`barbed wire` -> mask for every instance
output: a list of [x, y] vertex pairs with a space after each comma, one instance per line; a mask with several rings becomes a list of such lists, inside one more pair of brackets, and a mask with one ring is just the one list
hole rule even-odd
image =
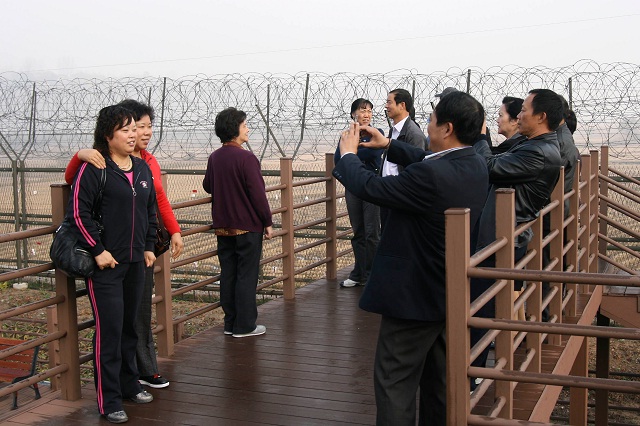
[[434, 95], [449, 86], [468, 92], [484, 104], [491, 133], [497, 135], [495, 122], [502, 97], [507, 95], [524, 97], [532, 88], [549, 88], [568, 98], [578, 118], [578, 129], [574, 137], [582, 153], [608, 143], [613, 157], [640, 160], [638, 121], [640, 114], [640, 65], [626, 63], [599, 64], [588, 59], [569, 66], [557, 68], [509, 66], [465, 69], [453, 68], [446, 71], [423, 74], [408, 70], [362, 75], [348, 73], [326, 74], [322, 73], [272, 74], [251, 73], [208, 76], [198, 75], [179, 78], [63, 79], [52, 81], [32, 81], [24, 74], [0, 73], [0, 155], [14, 159], [39, 158], [66, 158], [78, 149], [91, 146], [95, 118], [99, 109], [129, 97], [151, 104], [156, 112], [152, 150], [160, 160], [203, 161], [220, 143], [214, 131], [215, 114], [228, 106], [234, 106], [247, 112], [251, 131], [249, 147], [261, 160], [290, 156], [300, 161], [316, 161], [335, 149], [339, 132], [349, 123], [349, 106], [356, 97], [369, 98], [374, 104], [374, 126], [387, 128], [384, 106], [388, 91], [403, 87], [414, 94], [417, 122], [425, 129]]

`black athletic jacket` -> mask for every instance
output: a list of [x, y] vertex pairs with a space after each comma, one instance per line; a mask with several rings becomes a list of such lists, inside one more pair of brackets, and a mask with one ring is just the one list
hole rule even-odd
[[104, 230], [101, 236], [92, 216], [92, 209], [99, 194], [101, 183], [101, 170], [88, 163], [83, 163], [75, 175], [66, 215], [66, 219], [72, 224], [78, 236], [80, 244], [88, 249], [93, 256], [101, 254], [106, 248], [119, 263], [130, 263], [144, 260], [144, 251], [153, 251], [156, 238], [156, 198], [152, 174], [147, 164], [141, 159], [131, 156], [133, 163], [133, 186], [122, 170], [111, 159], [107, 157], [106, 179], [100, 209]]

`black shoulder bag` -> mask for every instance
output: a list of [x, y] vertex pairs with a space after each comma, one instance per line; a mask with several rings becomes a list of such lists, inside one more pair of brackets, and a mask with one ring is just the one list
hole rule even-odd
[[[68, 276], [74, 278], [86, 278], [90, 277], [94, 274], [97, 265], [94, 258], [89, 251], [81, 246], [69, 220], [65, 219], [56, 231], [54, 235], [52, 244], [50, 248], [50, 257], [56, 268], [61, 270]], [[94, 204], [92, 211], [92, 219], [95, 223], [101, 236], [104, 229], [100, 212], [103, 193], [106, 183], [106, 169], [102, 169], [99, 192]]]

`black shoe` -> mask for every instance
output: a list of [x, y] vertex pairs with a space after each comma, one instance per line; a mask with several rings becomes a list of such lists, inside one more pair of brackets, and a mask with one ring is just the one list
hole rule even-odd
[[128, 417], [125, 411], [117, 411], [104, 415], [109, 422], [112, 423], [118, 424], [120, 423], [124, 423], [128, 421]]
[[156, 374], [152, 376], [140, 376], [139, 381], [140, 384], [148, 386], [154, 388], [164, 388], [169, 386], [170, 382], [160, 375]]
[[149, 403], [153, 401], [153, 396], [148, 392], [143, 390], [134, 396], [128, 398], [133, 402], [141, 404], [145, 403]]

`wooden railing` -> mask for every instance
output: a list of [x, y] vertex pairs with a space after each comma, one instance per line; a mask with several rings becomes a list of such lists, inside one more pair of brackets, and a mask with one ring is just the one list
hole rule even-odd
[[[640, 285], [636, 276], [598, 274], [598, 259], [619, 267], [602, 249], [616, 244], [606, 240], [606, 225], [620, 228], [609, 220], [603, 201], [617, 210], [619, 206], [609, 202], [603, 186], [609, 169], [603, 166], [598, 175], [598, 152], [581, 157], [581, 171], [569, 193], [562, 194], [562, 178], [553, 194], [551, 203], [543, 209], [538, 220], [514, 229], [513, 192], [502, 189], [497, 195], [497, 240], [471, 257], [469, 246], [468, 211], [454, 210], [447, 212], [447, 252], [457, 254], [447, 257], [448, 305], [448, 346], [466, 349], [448, 352], [448, 412], [451, 424], [520, 424], [513, 420], [514, 392], [518, 383], [538, 383], [546, 385], [532, 411], [527, 421], [546, 421], [563, 384], [571, 386], [571, 424], [584, 424], [587, 388], [631, 392], [638, 392], [638, 383], [587, 378], [585, 336], [640, 339], [637, 330], [601, 328], [589, 326], [600, 303], [602, 285]], [[295, 298], [296, 278], [310, 269], [324, 267], [326, 278], [336, 278], [337, 260], [352, 251], [337, 244], [351, 232], [337, 228], [338, 220], [347, 215], [343, 208], [338, 214], [337, 202], [344, 194], [337, 194], [336, 183], [330, 173], [333, 167], [333, 155], [327, 155], [324, 176], [300, 178], [290, 159], [281, 159], [280, 183], [267, 187], [268, 193], [278, 193], [279, 206], [271, 206], [275, 218], [280, 214], [276, 236], [280, 241], [278, 252], [262, 259], [262, 265], [281, 261], [282, 272], [259, 283], [259, 290], [278, 285], [286, 299]], [[0, 313], [0, 321], [47, 307], [56, 312], [57, 328], [49, 324], [49, 332], [29, 341], [23, 348], [49, 343], [56, 346], [56, 356], [50, 358], [49, 368], [30, 379], [0, 390], [0, 397], [38, 381], [59, 376], [59, 382], [51, 381], [62, 390], [62, 399], [74, 400], [80, 397], [80, 365], [92, 359], [92, 353], [80, 355], [78, 348], [78, 332], [94, 325], [92, 319], [78, 324], [76, 298], [86, 294], [86, 290], [76, 290], [76, 282], [60, 272], [55, 272], [56, 296]], [[173, 344], [182, 337], [182, 325], [188, 320], [219, 307], [216, 302], [174, 318], [171, 299], [190, 291], [205, 288], [220, 279], [217, 274], [177, 288], [170, 286], [172, 271], [217, 256], [214, 248], [171, 263], [165, 254], [156, 261], [155, 274], [156, 333], [159, 355], [166, 356], [173, 354]], [[69, 193], [68, 185], [51, 185], [53, 225], [0, 236], [0, 243], [51, 233], [63, 219]], [[468, 284], [470, 276], [497, 278], [496, 284], [472, 304], [469, 299]], [[524, 258], [514, 266], [513, 245], [514, 237], [530, 226], [535, 235]], [[492, 369], [470, 367], [471, 360], [495, 338], [496, 367]], [[552, 345], [564, 348], [551, 374], [542, 371], [542, 358], [545, 338]], [[50, 270], [54, 265], [48, 264], [0, 274], [1, 282]], [[470, 413], [492, 384], [495, 394], [495, 405], [482, 415]], [[296, 245], [295, 234], [310, 228], [322, 228], [325, 234], [312, 242]], [[474, 348], [469, 347], [468, 330], [470, 326], [494, 330]], [[474, 314], [491, 297], [496, 297], [496, 319], [475, 318]], [[300, 253], [324, 246], [324, 258], [301, 265], [296, 259]], [[208, 197], [172, 205], [176, 213], [208, 204], [212, 200]], [[296, 192], [315, 185], [324, 185], [324, 193], [315, 199], [306, 199]], [[184, 237], [211, 232], [211, 225], [196, 225], [183, 231]], [[325, 214], [301, 221], [297, 212], [314, 207]], [[469, 376], [485, 378], [484, 383], [469, 397]], [[496, 254], [496, 269], [478, 268], [477, 264], [492, 254]], [[513, 279], [527, 280], [527, 288], [516, 298], [513, 291]], [[549, 246], [552, 261], [543, 269], [541, 253], [545, 246]], [[543, 236], [541, 217], [550, 214], [551, 231]], [[514, 321], [514, 313], [525, 307], [528, 321]], [[552, 291], [543, 299], [541, 281], [550, 281]], [[514, 354], [519, 345], [525, 360], [515, 365]], [[550, 312], [550, 322], [540, 322], [541, 313], [546, 306]], [[629, 217], [637, 222], [638, 213], [627, 207]], [[569, 199], [569, 215], [564, 214], [564, 199]], [[0, 359], [10, 355], [9, 351], [1, 351]], [[639, 194], [627, 191], [634, 198]]]
[[[594, 151], [581, 157], [581, 168], [570, 192], [563, 195], [564, 177], [560, 178], [549, 204], [535, 221], [515, 227], [514, 189], [501, 189], [496, 192], [496, 241], [472, 256], [470, 252], [469, 210], [453, 209], [446, 213], [447, 251], [458, 255], [447, 255], [447, 346], [466, 350], [447, 351], [447, 397], [448, 425], [489, 424], [514, 425], [529, 422], [548, 422], [563, 385], [570, 388], [570, 425], [587, 425], [587, 389], [634, 393], [640, 393], [640, 382], [588, 377], [588, 357], [586, 337], [629, 339], [640, 340], [640, 329], [591, 326], [599, 307], [604, 285], [640, 286], [638, 272], [624, 269], [633, 275], [604, 274], [598, 273], [598, 258], [621, 267], [599, 250], [599, 239], [598, 222], [611, 224], [599, 203], [603, 196], [598, 190], [608, 178], [598, 173], [598, 152]], [[527, 410], [520, 408], [516, 417], [514, 391], [520, 383], [534, 383], [543, 385]], [[514, 238], [528, 228], [533, 228], [534, 236], [528, 247], [528, 253], [514, 265]], [[473, 360], [495, 339], [495, 365], [491, 368], [471, 367]], [[496, 279], [496, 283], [474, 301], [470, 300], [470, 281], [471, 277]], [[490, 298], [495, 298], [495, 318], [480, 318], [473, 316]], [[474, 347], [470, 347], [469, 327], [488, 329], [487, 334]], [[493, 403], [484, 413], [479, 413], [478, 403], [492, 388]], [[553, 365], [543, 369], [542, 360], [546, 350], [557, 350]], [[516, 299], [514, 295], [514, 280], [526, 280], [526, 289]], [[492, 255], [496, 257], [496, 268], [481, 268], [476, 265]], [[552, 261], [543, 269], [542, 250], [548, 245]], [[551, 231], [545, 236], [542, 225], [545, 214], [550, 214]], [[470, 394], [470, 377], [484, 379], [480, 385]], [[518, 320], [516, 314], [523, 304], [526, 308], [526, 321]], [[542, 282], [550, 282], [551, 290], [546, 297], [542, 297]], [[541, 322], [542, 311], [549, 308], [549, 322]], [[569, 215], [564, 214], [564, 199], [569, 199]], [[638, 215], [630, 215], [638, 225]]]
[[[299, 178], [309, 173], [294, 173], [292, 159], [286, 158], [280, 159], [280, 183], [266, 188], [267, 192], [279, 192], [280, 205], [271, 210], [279, 227], [274, 234], [274, 239], [280, 239], [280, 248], [277, 254], [261, 259], [262, 266], [277, 261], [282, 261], [282, 271], [280, 275], [259, 283], [258, 291], [279, 284], [282, 288], [282, 294], [287, 300], [295, 297], [296, 277], [314, 268], [325, 266], [325, 272], [320, 275], [332, 279], [336, 278], [339, 257], [349, 254], [352, 249], [339, 250], [338, 242], [349, 234], [350, 230], [338, 232], [337, 221], [347, 214], [343, 211], [338, 213], [337, 202], [345, 195], [337, 193], [336, 180], [330, 175], [333, 168], [333, 154], [327, 154], [325, 161], [325, 171], [321, 177]], [[27, 305], [0, 312], [0, 321], [10, 319], [19, 320], [18, 316], [47, 308], [56, 310], [51, 321], [57, 322], [57, 327], [48, 323], [49, 332], [9, 350], [0, 351], [1, 360], [19, 351], [49, 343], [49, 367], [31, 378], [0, 389], [0, 397], [4, 396], [42, 380], [51, 379], [52, 388], [60, 388], [62, 399], [73, 400], [80, 398], [80, 365], [93, 359], [93, 353], [80, 354], [78, 346], [78, 332], [94, 326], [93, 319], [78, 323], [76, 299], [87, 294], [85, 289], [76, 290], [76, 280], [67, 277], [63, 272], [55, 271], [56, 296]], [[218, 301], [177, 317], [173, 317], [172, 298], [190, 291], [201, 289], [217, 281], [220, 275], [214, 275], [194, 283], [175, 288], [171, 287], [171, 271], [180, 267], [215, 257], [218, 251], [210, 250], [171, 263], [168, 254], [160, 256], [154, 268], [155, 280], [156, 328], [158, 352], [162, 357], [172, 355], [175, 341], [182, 338], [182, 325], [188, 320], [219, 307]], [[70, 190], [67, 184], [53, 184], [51, 190], [53, 225], [40, 228], [1, 235], [0, 242], [10, 242], [52, 233], [63, 220]], [[0, 281], [7, 281], [25, 277], [53, 269], [52, 262], [34, 267], [21, 269], [0, 274]], [[324, 236], [310, 243], [296, 245], [296, 235], [311, 227], [324, 229]], [[325, 256], [319, 260], [301, 265], [296, 260], [296, 256], [305, 251], [324, 246]], [[212, 203], [211, 196], [172, 205], [175, 212]], [[297, 215], [296, 212], [319, 205], [323, 215], [303, 222], [298, 219], [312, 215]], [[202, 225], [183, 230], [183, 237], [211, 232], [211, 225]], [[308, 195], [319, 191], [304, 191], [314, 185], [324, 185], [323, 196], [310, 200]], [[304, 198], [296, 195], [295, 190], [305, 192]]]

